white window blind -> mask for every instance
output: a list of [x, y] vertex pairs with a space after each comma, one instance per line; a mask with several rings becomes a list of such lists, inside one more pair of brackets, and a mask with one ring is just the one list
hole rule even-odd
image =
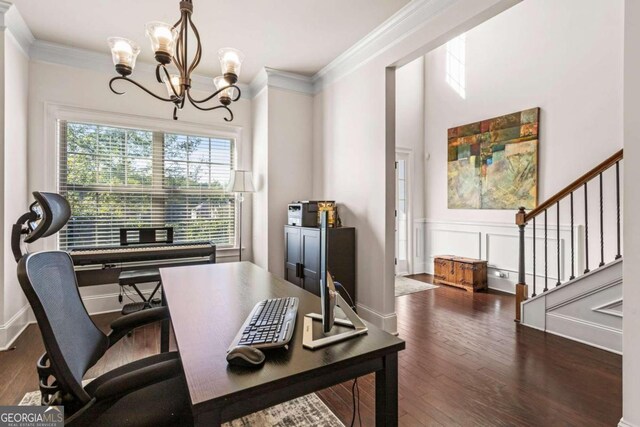
[[174, 242], [211, 241], [222, 247], [234, 245], [235, 239], [235, 198], [225, 191], [234, 165], [234, 139], [217, 138], [131, 129], [96, 124], [59, 121], [60, 172], [59, 192], [69, 200], [71, 207], [71, 219], [59, 235], [60, 248], [64, 250], [75, 247], [118, 245], [120, 227], [174, 227]]

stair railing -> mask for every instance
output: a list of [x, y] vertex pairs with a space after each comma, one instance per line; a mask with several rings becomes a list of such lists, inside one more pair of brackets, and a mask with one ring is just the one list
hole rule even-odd
[[544, 225], [544, 286], [542, 293], [549, 291], [548, 251], [548, 216], [555, 211], [556, 219], [556, 233], [557, 277], [556, 286], [561, 285], [560, 208], [560, 202], [568, 198], [571, 234], [570, 254], [571, 274], [569, 279], [573, 280], [576, 276], [576, 252], [574, 234], [574, 193], [581, 190], [584, 192], [584, 235], [585, 267], [584, 274], [589, 273], [589, 228], [588, 185], [594, 180], [598, 179], [599, 189], [599, 202], [600, 258], [599, 267], [605, 266], [604, 233], [603, 173], [609, 169], [615, 166], [616, 198], [616, 215], [617, 245], [615, 259], [622, 258], [621, 248], [620, 163], [624, 157], [622, 149], [589, 171], [541, 204], [536, 208], [527, 213], [524, 208], [520, 208], [516, 215], [516, 223], [519, 228], [519, 254], [518, 283], [516, 287], [516, 323], [521, 321], [521, 303], [529, 298], [525, 267], [525, 234], [527, 225], [532, 222], [533, 244], [532, 298], [537, 295], [536, 270], [536, 222], [543, 221]]

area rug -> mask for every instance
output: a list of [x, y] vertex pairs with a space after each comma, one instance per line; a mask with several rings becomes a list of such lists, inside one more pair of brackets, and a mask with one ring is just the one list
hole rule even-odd
[[401, 276], [395, 276], [395, 295], [396, 297], [418, 292], [434, 289], [439, 287], [438, 286], [419, 281], [405, 277]]
[[[225, 427], [266, 426], [288, 427], [295, 426], [344, 427], [343, 423], [339, 420], [315, 393], [308, 395], [271, 407], [264, 410], [232, 421], [224, 424]], [[40, 405], [40, 391], [26, 393], [19, 405], [24, 406], [36, 406]]]

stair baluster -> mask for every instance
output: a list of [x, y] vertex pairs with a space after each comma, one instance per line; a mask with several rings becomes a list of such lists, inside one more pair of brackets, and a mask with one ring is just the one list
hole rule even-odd
[[585, 214], [585, 263], [586, 269], [585, 267], [584, 274], [585, 274], [590, 272], [589, 265], [589, 245], [588, 222], [588, 206], [587, 181], [584, 184], [584, 192]]
[[571, 231], [570, 229], [571, 237], [571, 275], [569, 280], [573, 280], [575, 277], [575, 264], [574, 233], [574, 194], [572, 191], [570, 194], [570, 225]]
[[559, 200], [556, 204], [557, 212], [557, 221], [556, 225], [557, 233], [557, 279], [556, 286], [560, 286], [561, 282], [561, 265], [560, 260], [561, 254], [560, 225], [560, 205]]
[[604, 258], [604, 225], [603, 202], [603, 176], [600, 172], [599, 179], [599, 190], [600, 202], [599, 206], [600, 212], [600, 251], [601, 259], [599, 264], [599, 268], [605, 265]]
[[532, 297], [536, 297], [536, 219], [534, 216], [533, 221], [533, 290]]
[[545, 286], [544, 287], [543, 292], [547, 292], [548, 290], [548, 236], [547, 215], [547, 211], [545, 208], [544, 213], [544, 274], [545, 278], [544, 282]]
[[620, 227], [621, 222], [620, 203], [620, 169], [619, 160], [616, 163], [616, 201], [617, 223], [617, 253], [614, 259], [618, 259], [622, 257], [621, 252], [621, 225]]

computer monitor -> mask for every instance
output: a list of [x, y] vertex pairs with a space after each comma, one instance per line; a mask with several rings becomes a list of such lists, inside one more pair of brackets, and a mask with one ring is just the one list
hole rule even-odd
[[321, 303], [323, 331], [326, 333], [330, 332], [334, 324], [336, 299], [336, 292], [335, 285], [328, 269], [328, 211], [321, 211], [320, 243], [320, 281]]
[[[315, 349], [356, 337], [367, 333], [368, 328], [336, 290], [335, 284], [329, 269], [329, 245], [328, 212], [324, 211], [321, 214], [320, 239], [320, 279], [321, 301], [321, 315], [313, 313], [306, 314], [304, 319], [303, 346], [310, 349]], [[323, 328], [323, 337], [314, 340], [313, 331], [313, 320], [321, 320]], [[335, 324], [351, 329], [349, 331], [333, 334], [329, 334]], [[340, 312], [341, 317], [336, 318], [336, 311]]]

